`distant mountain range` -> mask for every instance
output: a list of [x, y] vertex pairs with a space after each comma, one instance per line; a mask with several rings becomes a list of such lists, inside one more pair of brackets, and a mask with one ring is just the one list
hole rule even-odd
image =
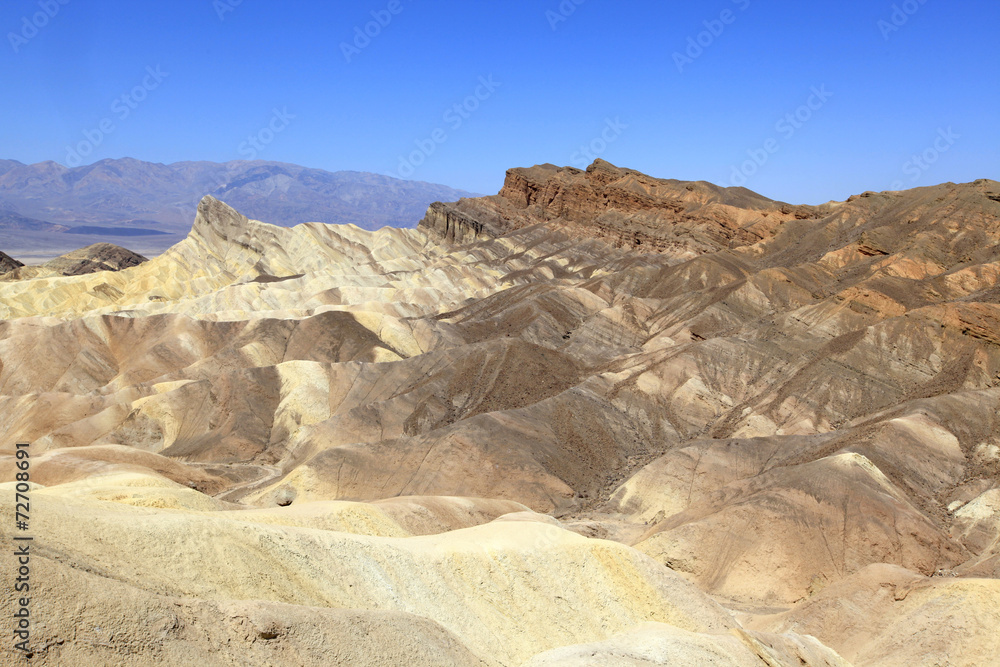
[[22, 232], [69, 232], [72, 228], [62, 225], [58, 225], [23, 216], [11, 210], [0, 210], [0, 230]]
[[208, 193], [243, 211], [249, 217], [284, 226], [307, 222], [352, 223], [369, 230], [384, 226], [413, 227], [421, 219], [430, 203], [477, 195], [441, 185], [401, 180], [371, 173], [347, 171], [333, 173], [286, 163], [258, 161], [206, 162], [180, 162], [168, 165], [127, 158], [103, 160], [88, 166], [68, 168], [51, 161], [28, 165], [12, 160], [0, 160], [0, 231], [132, 236], [160, 232], [172, 234], [185, 233], [192, 225], [198, 201]]

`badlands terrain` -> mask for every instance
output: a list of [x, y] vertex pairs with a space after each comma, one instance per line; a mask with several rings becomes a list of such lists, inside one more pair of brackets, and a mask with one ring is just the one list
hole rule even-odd
[[[127, 268], [74, 275], [15, 267], [0, 279], [0, 438], [4, 544], [14, 536], [14, 444], [31, 443], [32, 665], [532, 665], [990, 665], [1000, 652], [1000, 183], [987, 180], [857, 196], [819, 206], [788, 206], [740, 188], [658, 179], [598, 161], [584, 171], [547, 165], [510, 170], [499, 195], [432, 205], [416, 230], [308, 223], [286, 228], [251, 220], [210, 195], [201, 201], [190, 235], [161, 255]], [[2, 560], [5, 610], [14, 606], [10, 558]], [[0, 661], [20, 665], [8, 631]]]

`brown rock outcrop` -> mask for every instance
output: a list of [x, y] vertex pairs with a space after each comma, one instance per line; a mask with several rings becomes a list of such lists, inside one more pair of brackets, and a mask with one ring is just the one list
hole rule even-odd
[[657, 179], [598, 160], [585, 171], [548, 164], [508, 170], [503, 188], [497, 196], [462, 200], [453, 204], [434, 203], [419, 226], [450, 242], [466, 242], [482, 237], [493, 238], [542, 222], [573, 236], [598, 238], [612, 246], [645, 253], [656, 252], [681, 257], [750, 244], [771, 236], [783, 221], [816, 217], [823, 211], [823, 207], [791, 206], [762, 197], [744, 188], [722, 188], [703, 182], [686, 182]]
[[12, 258], [4, 253], [0, 252], [0, 275], [24, 266], [24, 264]]
[[43, 266], [66, 276], [80, 275], [102, 271], [117, 271], [139, 265], [148, 260], [143, 256], [116, 245], [108, 243], [97, 243], [66, 254], [47, 262]]

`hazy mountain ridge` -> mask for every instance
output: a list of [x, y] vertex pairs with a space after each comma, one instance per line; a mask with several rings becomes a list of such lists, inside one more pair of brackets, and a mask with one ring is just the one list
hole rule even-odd
[[61, 233], [70, 231], [72, 228], [67, 226], [54, 224], [35, 219], [30, 218], [9, 210], [0, 210], [0, 230], [8, 231], [29, 232], [40, 232]]
[[56, 224], [116, 226], [132, 224], [135, 219], [158, 223], [163, 231], [184, 232], [190, 227], [197, 202], [206, 194], [223, 197], [249, 214], [285, 226], [314, 221], [338, 224], [355, 224], [367, 230], [387, 226], [412, 226], [419, 220], [430, 201], [457, 199], [471, 194], [436, 184], [405, 181], [369, 173], [344, 171], [334, 173], [284, 163], [235, 161], [226, 163], [182, 162], [166, 165], [125, 158], [103, 160], [91, 165], [69, 169], [51, 161], [27, 166], [17, 161], [0, 160], [0, 206], [25, 217]]

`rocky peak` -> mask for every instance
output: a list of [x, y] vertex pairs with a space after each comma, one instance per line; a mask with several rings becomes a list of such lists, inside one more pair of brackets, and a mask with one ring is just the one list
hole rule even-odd
[[146, 257], [119, 246], [108, 243], [97, 243], [68, 253], [47, 262], [43, 266], [66, 276], [80, 275], [102, 271], [117, 271], [133, 267], [148, 261]]
[[6, 273], [21, 267], [25, 265], [2, 252], [0, 252], [0, 274]]
[[208, 247], [209, 251], [224, 257], [235, 247], [259, 257], [268, 245], [278, 242], [278, 235], [281, 229], [270, 225], [264, 225], [252, 221], [227, 204], [210, 195], [205, 195], [199, 203], [195, 220], [190, 233], [189, 238]]
[[220, 237], [225, 240], [246, 230], [248, 223], [248, 218], [223, 202], [210, 195], [205, 195], [198, 204], [195, 220], [192, 227], [191, 234], [207, 238]]
[[548, 223], [571, 236], [598, 238], [617, 248], [632, 248], [646, 252], [667, 253], [683, 257], [751, 244], [772, 237], [784, 221], [817, 217], [820, 207], [794, 206], [768, 199], [743, 188], [723, 188], [706, 183], [658, 179], [633, 170], [620, 168], [604, 160], [597, 160], [585, 170], [546, 164], [508, 170], [503, 187], [496, 196], [433, 204], [419, 226], [430, 234], [450, 242], [464, 242], [477, 237], [497, 237], [537, 223]]

